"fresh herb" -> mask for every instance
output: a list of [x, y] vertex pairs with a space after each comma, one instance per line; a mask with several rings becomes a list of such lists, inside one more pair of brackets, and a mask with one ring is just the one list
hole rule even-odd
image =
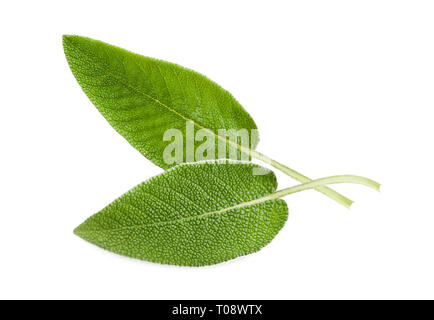
[[[350, 175], [336, 176], [312, 180], [255, 150], [259, 140], [256, 124], [250, 116], [231, 94], [204, 76], [175, 64], [138, 55], [102, 42], [79, 36], [63, 36], [63, 43], [66, 56], [72, 71], [85, 93], [106, 119], [128, 142], [154, 163], [167, 171], [140, 184], [91, 217], [73, 231], [79, 236], [105, 249], [127, 256], [154, 262], [187, 266], [200, 266], [214, 264], [258, 251], [274, 238], [286, 222], [288, 215], [287, 204], [280, 198], [293, 193], [313, 188], [347, 207], [351, 205], [352, 201], [326, 186], [337, 183], [357, 183], [379, 190], [379, 183], [366, 178]], [[277, 191], [277, 181], [272, 171], [247, 161], [253, 157], [269, 164], [302, 183], [295, 186]]]
[[159, 263], [189, 266], [200, 266], [214, 264], [258, 251], [274, 238], [286, 222], [288, 215], [288, 209], [285, 201], [280, 198], [286, 195], [327, 184], [347, 182], [358, 183], [378, 189], [379, 185], [368, 179], [355, 176], [338, 176], [320, 179], [308, 183], [277, 191], [277, 183], [274, 173], [268, 170], [264, 175], [252, 175], [252, 168], [259, 166], [251, 163], [234, 162], [227, 160], [218, 161], [200, 162], [179, 165], [137, 186], [116, 200], [101, 211], [88, 219], [73, 231], [80, 237], [103, 248], [126, 256]]

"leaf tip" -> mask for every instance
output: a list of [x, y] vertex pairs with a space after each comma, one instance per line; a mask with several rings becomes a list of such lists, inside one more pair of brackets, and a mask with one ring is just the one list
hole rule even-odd
[[78, 235], [79, 229], [78, 231], [79, 227], [76, 227], [73, 231], [74, 234], [77, 235]]
[[73, 35], [66, 34], [62, 35], [62, 43], [65, 50], [66, 50], [66, 48], [72, 45], [78, 41], [85, 39], [86, 38], [77, 35]]
[[68, 48], [71, 41], [74, 36], [72, 35], [68, 35], [64, 34], [63, 36], [62, 34], [62, 43], [65, 54], [67, 54]]
[[82, 238], [82, 228], [83, 224], [80, 224], [80, 225], [76, 227], [73, 231], [73, 233], [77, 236]]
[[66, 34], [62, 35], [62, 40], [63, 44], [64, 44], [69, 41], [72, 37], [74, 37], [73, 35], [69, 35]]

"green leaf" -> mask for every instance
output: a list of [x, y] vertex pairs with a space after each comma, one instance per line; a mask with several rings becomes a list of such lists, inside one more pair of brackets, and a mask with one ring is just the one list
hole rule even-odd
[[280, 199], [266, 199], [278, 188], [275, 176], [269, 169], [265, 175], [253, 175], [251, 170], [258, 165], [250, 163], [222, 160], [179, 165], [137, 186], [91, 217], [73, 231], [80, 237], [100, 247], [122, 255], [158, 263], [191, 266], [198, 266], [214, 264], [258, 251], [273, 239], [286, 222], [288, 214], [286, 203]]
[[[179, 129], [186, 138], [186, 122], [190, 121], [196, 130], [207, 129], [216, 139], [219, 129], [246, 129], [250, 138], [248, 147], [255, 148], [259, 138], [250, 131], [257, 128], [252, 118], [233, 97], [230, 93], [203, 75], [175, 64], [139, 55], [103, 42], [80, 36], [63, 36], [64, 51], [71, 70], [85, 93], [111, 125], [133, 146], [152, 162], [165, 169], [172, 167], [177, 163], [168, 164], [163, 158], [163, 153], [168, 144], [163, 138], [164, 132], [169, 129]], [[187, 158], [187, 143], [183, 143], [183, 162], [192, 162]], [[213, 159], [218, 157], [218, 145], [216, 141]], [[228, 144], [226, 155], [221, 156], [229, 159], [230, 148]], [[194, 141], [194, 149], [201, 145], [202, 141]], [[241, 152], [237, 149], [238, 157]]]

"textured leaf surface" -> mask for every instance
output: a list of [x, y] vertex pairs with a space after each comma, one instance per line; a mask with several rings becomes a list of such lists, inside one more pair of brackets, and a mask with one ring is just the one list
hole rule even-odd
[[73, 231], [79, 236], [88, 241], [113, 252], [131, 257], [154, 262], [179, 265], [196, 266], [214, 264], [258, 251], [272, 240], [287, 220], [288, 210], [285, 202], [280, 199], [274, 200], [260, 199], [276, 191], [277, 183], [274, 174], [270, 171], [264, 175], [252, 175], [252, 168], [259, 166], [249, 163], [217, 161], [215, 162], [201, 162], [180, 165], [137, 186], [88, 219]]
[[[256, 125], [250, 116], [236, 100], [224, 89], [201, 74], [171, 63], [138, 55], [100, 41], [78, 36], [63, 36], [64, 51], [72, 72], [88, 97], [108, 121], [127, 141], [155, 164], [166, 169], [172, 166], [163, 161], [163, 151], [169, 142], [163, 141], [163, 133], [170, 128], [178, 129], [186, 136], [186, 121], [191, 119], [196, 129], [205, 128], [218, 135], [218, 129], [247, 129], [249, 133]], [[251, 137], [251, 149], [255, 148], [258, 142], [258, 137]], [[215, 156], [217, 157], [219, 151], [216, 143]], [[184, 149], [184, 162], [186, 162], [186, 153]], [[196, 147], [202, 142], [194, 142]]]

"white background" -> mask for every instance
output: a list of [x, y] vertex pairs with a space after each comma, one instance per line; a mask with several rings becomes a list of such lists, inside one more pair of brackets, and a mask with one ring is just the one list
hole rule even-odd
[[[0, 5], [1, 48], [0, 53], [0, 142], [0, 298], [141, 298], [145, 299], [320, 298], [434, 298], [433, 112], [434, 98], [434, 2], [428, 1], [81, 1], [72, 2], [52, 1], [3, 1]], [[232, 93], [255, 119], [262, 135], [258, 150], [313, 178], [346, 173], [368, 176], [382, 183], [381, 194], [361, 186], [340, 185], [335, 188], [356, 201], [350, 211], [313, 190], [286, 197], [291, 213], [287, 224], [271, 244], [256, 254], [211, 267], [187, 268], [159, 265], [118, 256], [98, 248], [73, 235], [72, 230], [85, 219], [137, 184], [163, 171], [142, 156], [111, 128], [86, 97], [72, 75], [64, 57], [61, 41], [61, 34], [78, 34], [102, 40], [142, 54], [178, 63], [207, 75]], [[281, 188], [296, 183], [289, 178], [278, 173]]]

